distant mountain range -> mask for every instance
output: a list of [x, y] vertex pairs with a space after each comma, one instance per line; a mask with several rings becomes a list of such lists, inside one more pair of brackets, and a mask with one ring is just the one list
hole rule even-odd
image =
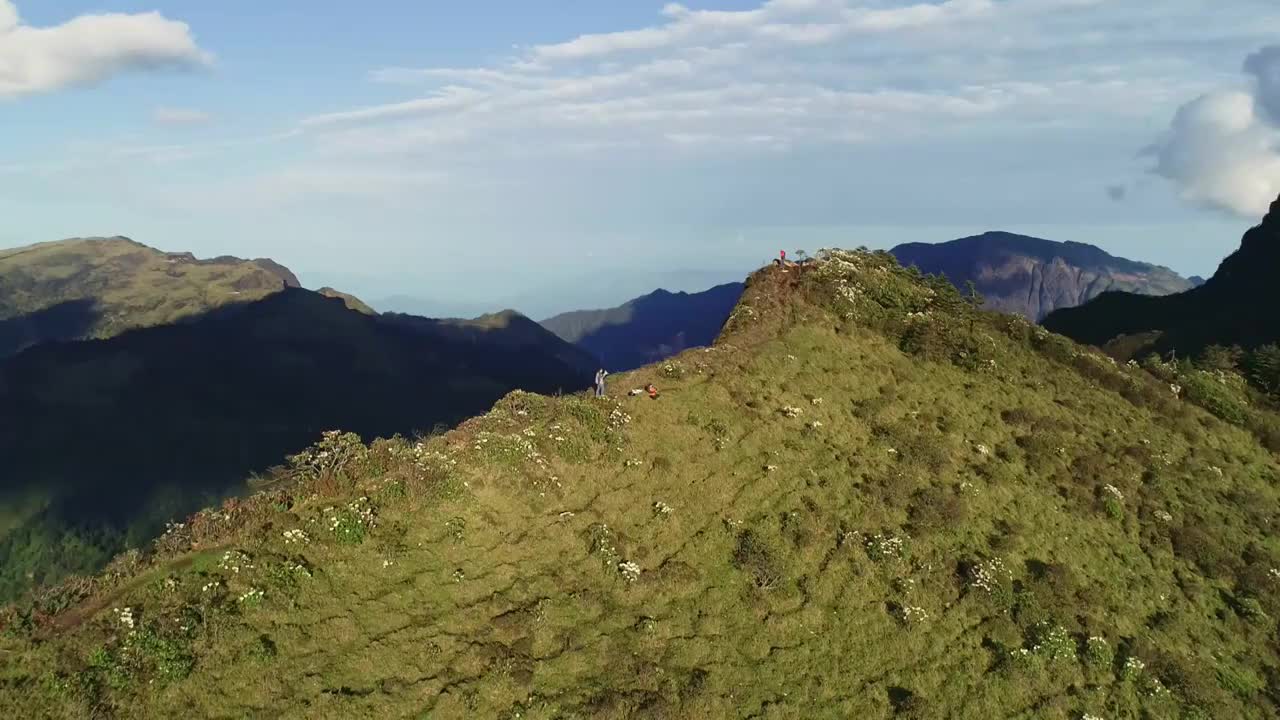
[[253, 301], [286, 288], [300, 287], [297, 278], [288, 269], [268, 259], [248, 260], [225, 256], [202, 261], [189, 253], [165, 253], [123, 237], [71, 239], [0, 251], [0, 358], [44, 341], [105, 338], [133, 328], [167, 324], [231, 303]]
[[[519, 285], [528, 288], [517, 292], [498, 291], [491, 297], [477, 299], [443, 298], [432, 294], [436, 290], [427, 282], [421, 296], [415, 293], [387, 296], [371, 291], [365, 294], [370, 305], [382, 312], [407, 313], [420, 316], [470, 318], [510, 307], [529, 317], [547, 318], [579, 309], [611, 307], [622, 299], [639, 297], [661, 287], [673, 292], [683, 291], [693, 293], [724, 283], [737, 283], [748, 268], [721, 271], [669, 268], [659, 271], [637, 268], [620, 268], [610, 271], [591, 271], [568, 268], [565, 273], [544, 279], [526, 274], [520, 278]], [[370, 285], [369, 278], [360, 278], [360, 285]], [[329, 282], [336, 287], [351, 287], [339, 282]]]
[[708, 345], [714, 341], [743, 291], [743, 283], [728, 283], [697, 293], [675, 293], [659, 290], [611, 309], [568, 312], [542, 321], [542, 325], [567, 342], [572, 343], [599, 359], [602, 366], [612, 371], [628, 370], [669, 357], [691, 347]]
[[[588, 388], [595, 359], [524, 317], [510, 311], [469, 321], [444, 321], [398, 315], [378, 316], [357, 298], [328, 288], [321, 294], [299, 288], [288, 271], [263, 261], [195, 261], [116, 239], [37, 246], [39, 254], [61, 248], [58, 261], [15, 265], [16, 252], [6, 252], [0, 279], [7, 300], [18, 296], [23, 305], [0, 304], [10, 326], [31, 330], [9, 348], [27, 347], [0, 362], [0, 523], [0, 601], [30, 585], [96, 569], [114, 553], [155, 535], [168, 521], [245, 487], [245, 479], [313, 442], [327, 429], [354, 431], [367, 439], [432, 431], [480, 413], [513, 389], [552, 394]], [[68, 301], [84, 309], [82, 325], [47, 325], [48, 309]], [[145, 295], [150, 282], [160, 283], [151, 296]]]
[[1085, 305], [1052, 313], [1045, 321], [1046, 328], [1086, 343], [1102, 346], [1125, 358], [1153, 352], [1175, 351], [1181, 356], [1192, 356], [1211, 345], [1238, 345], [1247, 350], [1280, 341], [1280, 287], [1273, 276], [1280, 267], [1280, 199], [1276, 200], [1262, 221], [1244, 235], [1240, 247], [1221, 263], [1216, 273], [1200, 287], [1165, 297], [1150, 297], [1129, 293], [1109, 291]]
[[944, 275], [962, 291], [971, 280], [985, 299], [987, 309], [1020, 314], [1037, 323], [1056, 309], [1080, 305], [1105, 292], [1119, 290], [1148, 295], [1166, 295], [1191, 289], [1196, 283], [1167, 268], [1117, 257], [1091, 245], [1074, 242], [1059, 242], [1002, 232], [989, 232], [981, 235], [936, 244], [914, 243], [900, 245], [889, 251], [905, 266], [916, 265], [923, 273]]
[[[1059, 242], [1001, 232], [990, 233], [937, 244], [912, 243], [897, 246], [890, 251], [904, 266], [914, 265], [924, 273], [944, 275], [962, 290], [970, 280], [984, 297], [988, 309], [1023, 315], [1036, 322], [1056, 308], [1075, 306], [1109, 290], [1126, 289], [1151, 295], [1169, 294], [1194, 287], [1199, 279], [1184, 279], [1167, 268], [1113, 256], [1096, 247], [1076, 242]], [[673, 293], [661, 290], [610, 309], [567, 312], [541, 321], [544, 327], [595, 356], [610, 370], [628, 370], [669, 357], [687, 348], [711, 344], [743, 291], [742, 283], [727, 283], [700, 293]]]

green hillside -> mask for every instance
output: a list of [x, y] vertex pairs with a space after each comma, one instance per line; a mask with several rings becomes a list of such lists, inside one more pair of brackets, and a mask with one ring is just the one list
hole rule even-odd
[[[170, 532], [147, 554], [122, 557], [100, 577], [65, 584], [6, 612], [0, 650], [0, 713], [7, 717], [569, 718], [1275, 718], [1280, 685], [1276, 619], [1280, 615], [1277, 464], [1251, 434], [1190, 404], [1146, 370], [1113, 362], [1017, 318], [978, 312], [946, 282], [903, 271], [887, 253], [832, 252], [803, 270], [766, 269], [753, 276], [716, 346], [611, 379], [612, 399], [510, 394], [483, 416], [419, 443], [396, 439], [366, 446], [338, 433], [289, 462], [266, 492], [201, 513]], [[662, 392], [656, 400], [624, 393], [652, 380]]]
[[44, 344], [0, 361], [0, 455], [4, 475], [0, 493], [0, 603], [14, 599], [33, 586], [100, 570], [115, 554], [155, 539], [167, 524], [212, 503], [246, 492], [246, 480], [317, 441], [325, 430], [338, 426], [369, 439], [449, 427], [483, 412], [515, 388], [551, 394], [588, 386], [593, 370], [570, 363], [579, 351], [527, 319], [535, 334], [518, 325], [373, 316], [349, 309], [347, 301], [292, 287], [254, 302], [234, 304], [178, 324], [133, 330], [105, 340]]
[[200, 260], [188, 253], [166, 253], [122, 237], [65, 240], [0, 251], [0, 358], [47, 340], [70, 340], [111, 337], [129, 329], [169, 324], [229, 303], [256, 300], [287, 287], [298, 287], [298, 281], [289, 270], [269, 260], [250, 261], [229, 257]]

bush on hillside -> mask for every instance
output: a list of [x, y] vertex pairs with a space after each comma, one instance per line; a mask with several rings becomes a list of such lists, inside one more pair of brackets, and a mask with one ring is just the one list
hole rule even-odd
[[1232, 378], [1237, 376], [1220, 371], [1212, 372], [1194, 371], [1182, 377], [1182, 386], [1186, 399], [1204, 408], [1222, 420], [1238, 426], [1244, 426], [1248, 417], [1248, 410], [1242, 398], [1242, 388], [1233, 387]]
[[749, 574], [755, 587], [764, 590], [774, 589], [784, 578], [783, 565], [774, 546], [757, 531], [749, 528], [741, 531], [737, 536], [733, 556], [734, 565]]
[[1250, 380], [1260, 389], [1273, 396], [1280, 396], [1280, 345], [1272, 343], [1257, 348], [1242, 359], [1241, 364]]

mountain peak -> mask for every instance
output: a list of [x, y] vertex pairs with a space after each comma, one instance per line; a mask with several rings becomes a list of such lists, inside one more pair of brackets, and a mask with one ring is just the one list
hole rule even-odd
[[1254, 285], [1270, 289], [1274, 284], [1276, 271], [1280, 269], [1280, 198], [1276, 199], [1259, 224], [1246, 231], [1238, 249], [1222, 261], [1217, 271], [1205, 284], [1207, 291], [1216, 292], [1225, 284], [1235, 285], [1237, 291], [1248, 285]]
[[110, 337], [128, 329], [164, 324], [187, 319], [223, 305], [256, 300], [283, 289], [300, 287], [297, 278], [285, 267], [269, 259], [247, 260], [226, 256], [207, 260], [198, 259], [191, 253], [164, 252], [122, 236], [66, 239], [0, 251], [0, 358], [43, 341]]
[[1114, 256], [1095, 246], [1077, 242], [1060, 242], [1002, 231], [989, 231], [982, 234], [936, 244], [913, 243], [897, 246], [890, 251], [903, 265], [915, 265], [923, 272], [943, 275], [962, 288], [971, 281], [986, 298], [988, 308], [1021, 314], [1038, 322], [1055, 309], [1078, 305], [1108, 290], [1130, 290], [1147, 294], [1165, 294], [1190, 289], [1192, 283], [1166, 268]]
[[1280, 266], [1280, 198], [1261, 222], [1244, 234], [1239, 248], [1223, 260], [1215, 274], [1201, 285], [1185, 292], [1162, 298], [1139, 297], [1128, 293], [1109, 293], [1084, 306], [1055, 313], [1045, 321], [1046, 327], [1081, 342], [1116, 348], [1122, 343], [1126, 348], [1122, 355], [1175, 350], [1181, 355], [1197, 353], [1209, 345], [1238, 345], [1246, 349], [1280, 340], [1280, 320], [1270, 309], [1280, 305], [1280, 290], [1275, 282], [1275, 272]]

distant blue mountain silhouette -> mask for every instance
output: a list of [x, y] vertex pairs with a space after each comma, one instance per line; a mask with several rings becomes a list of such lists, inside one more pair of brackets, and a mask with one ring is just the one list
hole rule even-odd
[[561, 314], [543, 321], [542, 325], [566, 341], [574, 344], [597, 357], [602, 366], [612, 371], [630, 370], [671, 356], [688, 348], [707, 345], [715, 340], [742, 293], [743, 283], [726, 283], [698, 293], [672, 292], [659, 290], [611, 309], [575, 311]]

